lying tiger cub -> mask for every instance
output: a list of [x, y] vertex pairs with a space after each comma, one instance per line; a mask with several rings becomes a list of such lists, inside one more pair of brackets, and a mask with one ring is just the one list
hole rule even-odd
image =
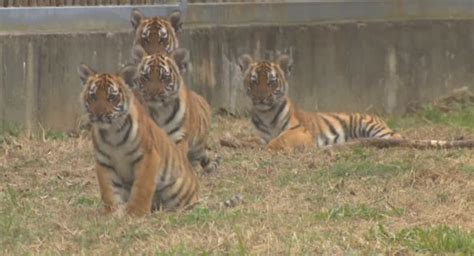
[[288, 55], [281, 55], [274, 61], [254, 61], [249, 55], [245, 54], [239, 58], [239, 64], [244, 75], [244, 87], [253, 104], [253, 114], [251, 120], [261, 139], [265, 141], [269, 150], [290, 149], [299, 146], [315, 146], [319, 147], [328, 145], [344, 143], [352, 139], [368, 137], [379, 138], [401, 138], [401, 136], [393, 131], [378, 116], [358, 113], [330, 113], [306, 112], [296, 106], [288, 95], [288, 80], [293, 62]]

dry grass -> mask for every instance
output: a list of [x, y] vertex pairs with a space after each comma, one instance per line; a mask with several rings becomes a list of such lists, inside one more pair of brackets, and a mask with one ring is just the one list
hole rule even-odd
[[[472, 150], [419, 150], [403, 148], [379, 149], [357, 147], [328, 150], [301, 150], [289, 153], [271, 154], [262, 150], [249, 148], [239, 149], [220, 147], [217, 140], [230, 130], [236, 136], [249, 136], [253, 131], [247, 119], [216, 116], [214, 120], [212, 147], [224, 159], [218, 173], [212, 176], [201, 176], [202, 203], [189, 212], [169, 213], [159, 212], [143, 219], [109, 218], [100, 214], [101, 203], [94, 174], [90, 139], [86, 136], [71, 138], [58, 134], [49, 134], [46, 141], [4, 135], [0, 150], [0, 253], [15, 255], [30, 253], [37, 254], [123, 254], [128, 253], [159, 254], [249, 254], [256, 255], [291, 254], [362, 255], [384, 253], [399, 255], [415, 253], [440, 253], [459, 252], [467, 254], [474, 254], [474, 160]], [[474, 126], [474, 109], [470, 106], [456, 111], [444, 112], [430, 107], [414, 115], [389, 122], [409, 138], [473, 138]], [[244, 196], [244, 203], [234, 208], [222, 209], [218, 203], [238, 193]]]

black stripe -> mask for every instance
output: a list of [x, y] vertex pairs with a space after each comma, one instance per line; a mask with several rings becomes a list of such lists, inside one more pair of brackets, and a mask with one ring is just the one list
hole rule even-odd
[[168, 133], [167, 132], [168, 136], [170, 136], [181, 129], [184, 123], [185, 119], [183, 118], [178, 125], [169, 132]]
[[321, 116], [322, 119], [329, 128], [330, 131], [335, 137], [333, 141], [333, 143], [336, 143], [339, 136], [339, 135], [335, 129], [329, 121], [330, 120], [328, 120], [323, 116]]
[[253, 124], [256, 128], [257, 129], [262, 132], [269, 135], [270, 133], [269, 131], [265, 130], [266, 125], [264, 124], [263, 123], [260, 118], [256, 115], [254, 115], [251, 120]]
[[377, 137], [380, 132], [384, 131], [386, 127], [383, 125], [381, 125], [374, 133], [372, 137]]
[[101, 149], [98, 144], [96, 140], [95, 136], [91, 136], [94, 138], [92, 138], [93, 144], [95, 151], [103, 156], [108, 159], [110, 159], [110, 156]]
[[330, 144], [329, 142], [329, 138], [328, 137], [324, 135], [323, 139], [323, 143], [325, 147], [326, 146]]
[[102, 162], [96, 159], [96, 162], [100, 165], [108, 169], [114, 171], [112, 172], [116, 172], [116, 171], [113, 166], [109, 165], [109, 164]]
[[357, 133], [357, 137], [361, 137], [362, 135], [362, 124], [364, 116], [363, 114], [359, 114], [359, 118], [360, 118], [358, 122]]
[[184, 181], [179, 188], [178, 191], [177, 191], [171, 195], [170, 196], [170, 197], [165, 200], [166, 202], [171, 201], [175, 199], [180, 195], [182, 191], [185, 186], [184, 185]]
[[144, 155], [142, 154], [140, 154], [137, 158], [132, 161], [131, 164], [132, 170], [134, 166], [143, 159]]
[[367, 127], [368, 129], [368, 126], [374, 122], [374, 120], [373, 116], [368, 116], [368, 118], [370, 118], [369, 120], [365, 122], [365, 127], [363, 129], [363, 137], [369, 137], [368, 131]]
[[251, 120], [254, 125], [261, 125], [266, 127], [266, 126], [257, 114], [255, 114], [253, 115]]
[[[126, 153], [127, 156], [131, 156], [132, 155], [138, 151], [141, 145], [140, 146], [141, 142], [142, 141], [139, 141], [135, 144], [137, 144], [133, 149]], [[137, 135], [136, 137], [138, 137]]]
[[348, 136], [349, 130], [346, 122], [340, 117], [338, 116], [340, 115], [334, 114], [330, 114], [330, 116], [331, 116], [339, 122], [343, 129], [344, 135], [344, 141], [345, 143], [348, 139]]
[[117, 188], [123, 188], [123, 187], [122, 183], [116, 182], [117, 181], [112, 181], [112, 185]]
[[289, 114], [286, 118], [286, 119], [281, 128], [282, 132], [288, 124], [290, 120], [290, 116]]
[[188, 204], [191, 197], [191, 193], [192, 194], [194, 189], [193, 189], [194, 187], [187, 186], [188, 190], [186, 192], [180, 199], [178, 203], [179, 206], [183, 206], [187, 204], [181, 204], [183, 203], [183, 199], [186, 200], [186, 201]]
[[367, 137], [368, 137], [372, 136], [370, 135], [372, 131], [376, 126], [377, 128], [378, 123], [376, 122], [373, 123], [368, 126], [369, 128], [367, 130]]
[[176, 99], [176, 102], [173, 108], [173, 111], [170, 116], [166, 119], [164, 124], [162, 125], [164, 126], [171, 122], [174, 118], [179, 110], [181, 105], [180, 103], [180, 99], [178, 99], [180, 98]]
[[391, 132], [387, 132], [380, 135], [377, 137], [381, 138], [387, 135], [394, 135], [394, 132], [390, 131]]
[[177, 127], [171, 130], [168, 134], [168, 136], [170, 136], [180, 130], [181, 126], [177, 126]]
[[126, 121], [128, 128], [125, 133], [124, 137], [122, 139], [116, 146], [119, 147], [123, 145], [127, 142], [130, 135], [130, 133], [133, 127], [133, 122], [132, 124], [130, 114], [127, 118], [128, 121]]
[[[177, 206], [178, 204], [178, 206], [182, 206], [182, 203], [184, 199], [187, 199], [190, 193], [191, 191], [192, 193], [191, 187], [190, 189], [190, 184], [185, 184], [187, 185], [183, 185], [183, 189], [185, 190], [181, 197], [178, 200]], [[186, 181], [190, 182], [188, 181], [190, 180], [183, 180], [183, 184]]]
[[130, 114], [128, 114], [125, 120], [116, 132], [118, 133], [122, 132], [125, 127], [131, 122], [131, 118]]
[[[167, 189], [174, 185], [176, 182], [176, 180], [173, 180], [173, 181], [168, 184], [167, 184], [163, 187], [159, 189], [155, 192], [160, 193], [161, 193], [165, 191]], [[162, 178], [164, 177], [163, 175]]]
[[271, 122], [271, 125], [274, 126], [275, 126], [276, 123], [281, 113], [284, 109], [287, 104], [287, 103], [286, 99], [279, 107], [277, 110], [277, 111], [274, 117]]
[[111, 142], [106, 139], [105, 137], [107, 134], [107, 130], [103, 129], [99, 129], [99, 131], [100, 139], [106, 144], [110, 146], [113, 146]]
[[354, 116], [351, 114], [349, 114], [349, 136], [352, 138], [356, 137], [354, 136], [353, 127], [353, 120]]
[[190, 202], [193, 197], [193, 193], [195, 193], [195, 186], [191, 189], [190, 190], [191, 194], [186, 196], [188, 197], [187, 198], [184, 204], [182, 205], [184, 206], [189, 205]]

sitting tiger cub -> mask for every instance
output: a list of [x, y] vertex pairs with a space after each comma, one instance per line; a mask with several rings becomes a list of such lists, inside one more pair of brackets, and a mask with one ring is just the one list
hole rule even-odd
[[188, 89], [181, 74], [186, 70], [189, 59], [189, 52], [182, 48], [177, 49], [168, 56], [163, 54], [156, 54], [148, 55], [141, 46], [135, 46], [132, 51], [132, 57], [136, 63], [139, 63], [137, 69], [137, 74], [134, 80], [134, 88], [140, 92], [149, 110], [151, 116], [155, 123], [159, 126], [186, 152], [188, 152], [188, 158], [194, 166], [200, 163], [206, 173], [211, 173], [215, 171], [218, 164], [216, 160], [210, 160], [207, 145], [211, 121], [211, 110], [209, 105], [203, 97]]
[[247, 94], [251, 98], [253, 105], [253, 113], [251, 121], [262, 139], [266, 142], [268, 150], [290, 149], [299, 146], [311, 146], [315, 145], [318, 147], [335, 144], [340, 144], [355, 138], [371, 137], [382, 138], [401, 138], [401, 136], [393, 131], [378, 117], [373, 115], [354, 113], [314, 113], [306, 112], [298, 108], [288, 96], [288, 79], [292, 65], [292, 59], [287, 55], [282, 55], [275, 61], [253, 61], [249, 55], [245, 54], [239, 58], [239, 64], [244, 75], [244, 84]]
[[130, 20], [134, 29], [135, 33], [134, 45], [140, 45], [148, 54], [159, 53], [168, 53], [179, 47], [179, 42], [177, 34], [181, 29], [182, 24], [180, 11], [175, 11], [169, 15], [168, 19], [161, 17], [146, 17], [137, 9], [133, 9], [131, 15]]
[[194, 204], [198, 199], [198, 181], [189, 162], [184, 155], [169, 138], [163, 130], [156, 126], [146, 113], [143, 106], [136, 100], [125, 82], [135, 72], [134, 68], [126, 67], [117, 74], [98, 73], [83, 63], [78, 69], [79, 74], [84, 88], [80, 97], [81, 103], [88, 115], [92, 126], [91, 130], [96, 162], [95, 168], [99, 184], [101, 196], [106, 212], [113, 212], [125, 203], [125, 212], [134, 216], [142, 216], [147, 214], [152, 210], [170, 210]]

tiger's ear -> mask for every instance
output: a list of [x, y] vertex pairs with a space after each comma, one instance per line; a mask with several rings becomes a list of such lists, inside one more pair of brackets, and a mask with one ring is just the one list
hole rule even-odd
[[132, 59], [133, 63], [137, 64], [141, 62], [144, 57], [148, 56], [148, 55], [144, 48], [140, 45], [136, 44], [132, 49]]
[[181, 21], [181, 12], [178, 10], [176, 10], [171, 13], [168, 18], [175, 31], [176, 32], [177, 32], [181, 31], [182, 25], [183, 24]]
[[238, 63], [240, 68], [243, 74], [245, 72], [253, 61], [252, 57], [250, 55], [246, 54], [244, 54], [238, 59]]
[[83, 85], [86, 83], [89, 77], [96, 74], [97, 72], [87, 65], [83, 63], [81, 63], [77, 70]]
[[293, 62], [291, 58], [291, 57], [286, 54], [282, 54], [284, 55], [280, 55], [277, 59], [276, 62], [285, 74], [285, 77], [288, 78], [292, 70], [292, 66]]
[[125, 82], [128, 86], [129, 88], [133, 88], [134, 84], [134, 80], [136, 75], [137, 69], [138, 68], [134, 65], [129, 63], [130, 64], [127, 64], [120, 70], [118, 74]]
[[179, 69], [181, 73], [185, 73], [187, 71], [190, 59], [190, 55], [188, 50], [184, 48], [177, 48], [171, 53], [171, 57], [175, 62]]
[[135, 30], [137, 29], [141, 21], [144, 17], [142, 13], [136, 8], [134, 8], [131, 13], [130, 20], [130, 21], [132, 25]]

